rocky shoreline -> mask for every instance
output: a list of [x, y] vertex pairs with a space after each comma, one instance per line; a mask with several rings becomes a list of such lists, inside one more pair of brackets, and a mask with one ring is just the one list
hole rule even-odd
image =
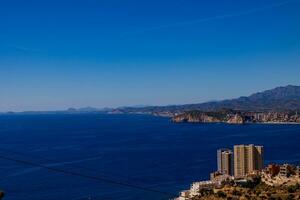
[[261, 112], [245, 111], [225, 110], [206, 112], [196, 110], [194, 111], [189, 111], [176, 115], [172, 117], [172, 121], [176, 123], [188, 122], [189, 123], [218, 123], [239, 124], [255, 123], [268, 124], [300, 124], [300, 115], [296, 111], [276, 112]]

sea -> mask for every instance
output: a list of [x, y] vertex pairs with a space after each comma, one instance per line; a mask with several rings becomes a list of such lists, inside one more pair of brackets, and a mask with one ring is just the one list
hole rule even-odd
[[265, 164], [272, 163], [283, 163], [300, 164], [300, 125], [265, 124], [232, 125], [220, 123], [211, 124], [189, 123], [172, 123], [169, 118], [150, 116], [151, 115], [87, 114], [2, 115], [0, 117], [0, 190], [5, 192], [5, 200], [140, 200], [161, 200], [170, 199], [176, 195], [182, 190], [189, 188], [192, 182], [209, 179], [209, 173], [216, 170], [217, 148], [232, 148], [236, 144], [247, 144], [264, 145], [264, 152]]

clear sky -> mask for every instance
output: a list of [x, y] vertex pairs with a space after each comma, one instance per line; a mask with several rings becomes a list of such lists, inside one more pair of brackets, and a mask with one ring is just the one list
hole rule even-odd
[[43, 110], [53, 110], [87, 106], [102, 107], [112, 107], [128, 105], [159, 105], [193, 103], [237, 97], [259, 91], [289, 84], [300, 85], [300, 0], [294, 0], [202, 0], [84, 0], [80, 1], [50, 0], [2, 0], [0, 4], [0, 111]]

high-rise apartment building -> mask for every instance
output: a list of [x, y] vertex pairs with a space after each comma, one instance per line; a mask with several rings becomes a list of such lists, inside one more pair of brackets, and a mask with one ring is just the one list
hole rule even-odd
[[232, 175], [233, 171], [233, 152], [231, 150], [227, 149], [219, 149], [217, 152], [217, 156], [218, 172], [222, 173], [220, 174]]
[[235, 145], [234, 148], [234, 176], [239, 177], [245, 176], [245, 175], [250, 173], [256, 170], [262, 170], [263, 168], [263, 146], [255, 146], [252, 144], [250, 145]]

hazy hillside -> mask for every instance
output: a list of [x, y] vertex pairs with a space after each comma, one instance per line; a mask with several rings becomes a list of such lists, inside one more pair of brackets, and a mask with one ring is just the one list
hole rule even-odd
[[252, 111], [271, 110], [275, 111], [292, 110], [300, 110], [300, 86], [295, 86], [289, 85], [284, 87], [278, 87], [274, 89], [264, 91], [253, 94], [247, 97], [241, 97], [234, 99], [212, 102], [203, 103], [195, 104], [179, 105], [169, 106], [152, 106], [140, 108], [132, 108], [130, 107], [117, 109], [113, 112], [138, 113], [151, 113], [172, 112], [170, 113], [179, 112], [193, 110], [212, 111], [219, 110], [223, 108], [238, 110], [248, 110]]

